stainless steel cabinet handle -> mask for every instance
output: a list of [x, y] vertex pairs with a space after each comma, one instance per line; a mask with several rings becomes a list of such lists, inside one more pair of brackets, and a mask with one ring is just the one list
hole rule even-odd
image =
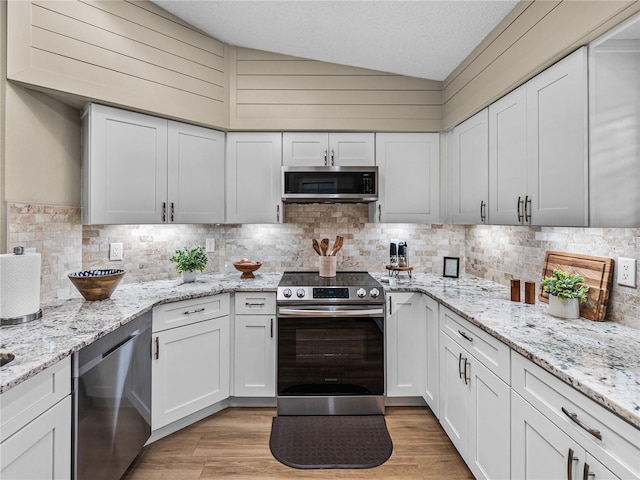
[[573, 480], [573, 465], [574, 461], [578, 461], [578, 457], [574, 457], [574, 453], [571, 447], [568, 451], [567, 466], [567, 480]]
[[157, 361], [159, 358], [159, 337], [156, 337], [155, 340], [155, 354], [154, 356]]
[[599, 440], [602, 440], [602, 435], [600, 431], [589, 426], [585, 424], [579, 419], [577, 414], [569, 412], [565, 407], [560, 408], [564, 414], [570, 418], [573, 422]]
[[202, 312], [206, 310], [205, 309], [204, 307], [189, 311], [185, 311], [184, 310], [183, 315], [189, 315]]
[[466, 357], [464, 360], [465, 361], [464, 366], [464, 382], [467, 386], [470, 381], [470, 372], [468, 368], [469, 366], [470, 368], [470, 361], [469, 363]]
[[466, 340], [470, 342], [473, 342], [473, 338], [469, 336], [469, 335], [464, 332], [460, 330], [458, 330], [458, 333]]
[[274, 322], [272, 317], [270, 320], [270, 336], [272, 339], [274, 335], [274, 331], [273, 326], [274, 328]]
[[276, 219], [278, 223], [280, 220], [280, 205], [277, 205], [276, 208]]
[[323, 155], [324, 161], [324, 165], [327, 166], [328, 164], [327, 151], [325, 148]]
[[480, 214], [481, 222], [484, 223], [485, 223], [486, 219], [485, 208], [486, 208], [486, 204], [483, 199], [481, 202], [480, 209]]
[[595, 473], [591, 472], [590, 473], [590, 468], [589, 464], [585, 462], [583, 470], [583, 480], [588, 480], [595, 477]]
[[531, 220], [531, 208], [532, 199], [528, 197], [528, 194], [525, 198], [524, 207], [524, 217], [525, 223], [529, 223]]
[[174, 202], [171, 202], [171, 207], [170, 220], [173, 224], [174, 220]]
[[518, 196], [517, 203], [517, 214], [518, 222], [522, 223], [523, 217], [521, 210], [522, 204], [523, 203], [521, 198], [522, 197]]
[[[459, 370], [459, 378], [462, 379], [463, 377], [463, 373], [461, 365], [462, 359], [462, 353], [460, 353], [459, 356], [458, 364]], [[466, 358], [465, 361], [466, 363]]]
[[262, 302], [245, 302], [245, 306], [252, 307], [264, 307], [266, 303]]
[[334, 151], [332, 148], [331, 153], [331, 166], [334, 166], [334, 159], [335, 153], [334, 155]]
[[389, 296], [389, 315], [390, 315], [394, 314], [392, 312], [392, 298], [393, 297]]
[[162, 221], [165, 222], [166, 222], [166, 202], [163, 202], [162, 205]]
[[381, 221], [381, 204], [378, 204], [378, 219], [380, 223]]

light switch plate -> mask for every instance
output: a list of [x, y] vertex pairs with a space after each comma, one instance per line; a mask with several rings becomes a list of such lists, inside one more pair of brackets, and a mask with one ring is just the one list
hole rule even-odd
[[619, 257], [617, 261], [617, 282], [619, 285], [631, 287], [636, 288], [636, 280], [637, 260], [627, 258]]
[[112, 261], [119, 261], [123, 260], [123, 243], [110, 243], [109, 246], [109, 260]]

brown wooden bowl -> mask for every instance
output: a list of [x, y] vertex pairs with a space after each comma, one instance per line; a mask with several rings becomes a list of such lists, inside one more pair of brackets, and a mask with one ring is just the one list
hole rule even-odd
[[261, 262], [246, 260], [248, 259], [243, 259], [239, 261], [233, 262], [234, 267], [239, 271], [242, 272], [241, 279], [250, 279], [255, 278], [253, 272], [257, 270], [261, 267], [262, 263]]
[[104, 300], [109, 298], [118, 285], [120, 281], [126, 272], [124, 270], [112, 269], [106, 269], [102, 270], [90, 270], [68, 274], [69, 279], [85, 299], [89, 301]]

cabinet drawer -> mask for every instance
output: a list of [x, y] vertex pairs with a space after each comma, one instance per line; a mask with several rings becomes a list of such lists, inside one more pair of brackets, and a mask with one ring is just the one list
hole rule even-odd
[[[608, 468], [622, 478], [640, 478], [640, 430], [626, 422], [529, 360], [514, 352], [512, 360], [512, 388], [572, 438], [578, 442]], [[587, 429], [600, 432], [601, 440], [591, 433]], [[576, 421], [572, 421], [568, 414], [575, 414]], [[568, 412], [563, 414], [563, 407]], [[585, 426], [580, 426], [577, 422]]]
[[0, 443], [71, 393], [71, 356], [64, 359], [6, 392], [0, 396]]
[[155, 333], [177, 327], [191, 324], [210, 319], [228, 315], [230, 310], [230, 303], [229, 294], [222, 294], [211, 296], [177, 302], [159, 306], [153, 309], [153, 332]]
[[237, 292], [235, 295], [235, 314], [260, 314], [275, 315], [276, 311], [276, 294], [272, 292]]
[[506, 383], [510, 385], [510, 348], [505, 344], [475, 326], [459, 315], [444, 307], [440, 308], [440, 329], [452, 338], [484, 365]]

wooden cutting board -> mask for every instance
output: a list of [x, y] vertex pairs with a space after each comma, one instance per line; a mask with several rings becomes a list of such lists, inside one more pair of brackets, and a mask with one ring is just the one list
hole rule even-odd
[[[576, 273], [585, 278], [585, 283], [590, 287], [586, 303], [580, 303], [580, 315], [585, 318], [597, 321], [604, 321], [610, 292], [612, 287], [614, 260], [610, 258], [547, 250], [543, 267], [542, 278], [552, 276], [553, 270], [560, 269], [569, 273]], [[540, 285], [539, 299], [547, 303], [549, 294], [543, 291], [542, 285]]]

